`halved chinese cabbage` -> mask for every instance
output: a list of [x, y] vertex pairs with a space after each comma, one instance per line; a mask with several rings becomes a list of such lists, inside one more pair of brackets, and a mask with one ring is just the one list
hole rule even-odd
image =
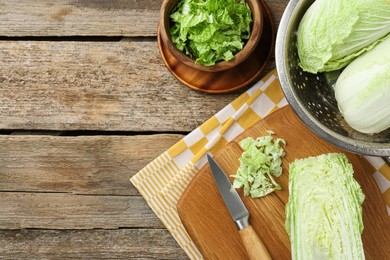
[[317, 260], [322, 259], [333, 260], [356, 260], [365, 259], [361, 237], [363, 229], [362, 214], [362, 204], [364, 200], [364, 195], [359, 185], [353, 177], [353, 169], [346, 156], [341, 153], [332, 153], [308, 158], [295, 160], [289, 167], [289, 198], [286, 208], [286, 229], [290, 237], [292, 258], [301, 260], [310, 259]]

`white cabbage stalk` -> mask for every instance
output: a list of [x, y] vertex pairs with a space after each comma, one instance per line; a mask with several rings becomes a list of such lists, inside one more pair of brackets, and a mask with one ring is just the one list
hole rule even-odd
[[316, 0], [308, 9], [299, 24], [297, 38], [297, 47], [300, 60], [300, 65], [303, 70], [313, 73], [336, 70], [344, 67], [348, 64], [355, 58], [372, 48], [379, 40], [390, 32], [390, 0]]
[[344, 117], [345, 121], [354, 129], [361, 132], [370, 134], [380, 132], [390, 127], [390, 36], [388, 38], [366, 53], [356, 59], [346, 67], [337, 80], [335, 87], [335, 96], [341, 113]]
[[289, 198], [286, 208], [286, 229], [291, 239], [291, 251], [293, 260], [356, 260], [365, 259], [361, 237], [363, 231], [362, 210], [361, 206], [364, 200], [364, 195], [359, 185], [353, 177], [353, 169], [346, 156], [341, 153], [332, 153], [304, 159], [295, 160], [289, 167]]

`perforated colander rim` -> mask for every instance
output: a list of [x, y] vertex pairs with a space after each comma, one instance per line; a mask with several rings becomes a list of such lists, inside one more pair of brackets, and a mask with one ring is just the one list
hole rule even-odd
[[276, 39], [275, 54], [276, 66], [281, 86], [287, 101], [300, 119], [309, 129], [323, 139], [340, 148], [351, 152], [368, 155], [385, 157], [386, 156], [390, 156], [390, 143], [382, 143], [368, 142], [354, 139], [350, 137], [344, 136], [330, 129], [318, 121], [304, 106], [293, 87], [287, 67], [286, 56], [287, 58], [287, 46], [286, 41], [293, 32], [291, 31], [293, 26], [291, 21], [300, 15], [298, 14], [299, 6], [311, 4], [315, 0], [291, 0], [287, 6], [281, 19], [278, 30]]

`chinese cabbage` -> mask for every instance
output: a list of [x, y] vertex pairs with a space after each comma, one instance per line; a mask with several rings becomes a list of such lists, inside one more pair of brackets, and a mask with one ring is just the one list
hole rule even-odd
[[363, 231], [362, 210], [362, 204], [364, 200], [364, 195], [359, 185], [353, 177], [353, 169], [346, 156], [341, 153], [332, 153], [308, 158], [295, 160], [289, 167], [289, 198], [286, 208], [286, 229], [290, 237], [292, 258], [302, 260], [310, 259], [317, 260], [321, 259], [334, 260], [356, 260], [365, 259], [361, 237]]
[[242, 49], [249, 38], [251, 33], [252, 16], [251, 11], [245, 0], [180, 0], [170, 16], [173, 25], [170, 31], [171, 38], [176, 47], [198, 63], [209, 66], [221, 61], [233, 59], [234, 55]]
[[384, 36], [390, 33], [390, 0], [316, 0], [309, 8], [304, 15], [298, 27], [297, 40], [297, 48], [301, 66], [303, 70], [313, 73], [336, 70], [342, 68], [351, 62], [355, 58], [374, 47]]
[[282, 144], [286, 144], [284, 140], [280, 138], [275, 139], [272, 137], [273, 131], [268, 131], [269, 135], [257, 138], [256, 140], [250, 137], [244, 139], [240, 142], [240, 146], [245, 150], [240, 158], [240, 165], [235, 175], [231, 175], [234, 177], [233, 187], [237, 189], [243, 187], [245, 196], [251, 196], [252, 198], [256, 198], [264, 196], [276, 190], [280, 190], [281, 186], [275, 181], [273, 177], [279, 177], [282, 173], [282, 161], [281, 159], [285, 154]]
[[348, 124], [354, 129], [364, 133], [378, 133], [390, 127], [390, 36], [386, 40], [379, 44], [371, 50], [356, 59], [345, 68], [337, 80], [335, 87], [335, 96], [341, 113]]

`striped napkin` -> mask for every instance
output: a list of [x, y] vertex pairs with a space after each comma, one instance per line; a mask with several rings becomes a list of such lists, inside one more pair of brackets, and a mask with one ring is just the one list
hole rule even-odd
[[[284, 97], [275, 69], [232, 102], [153, 161], [131, 178], [131, 181], [166, 227], [191, 259], [204, 259], [200, 253], [186, 231], [180, 220], [176, 206], [186, 187], [201, 167], [206, 164], [206, 153], [215, 154], [229, 142], [245, 130], [270, 113], [286, 105], [287, 101]], [[390, 215], [390, 169], [380, 157], [365, 157], [374, 167], [372, 173], [384, 197], [389, 215]]]

